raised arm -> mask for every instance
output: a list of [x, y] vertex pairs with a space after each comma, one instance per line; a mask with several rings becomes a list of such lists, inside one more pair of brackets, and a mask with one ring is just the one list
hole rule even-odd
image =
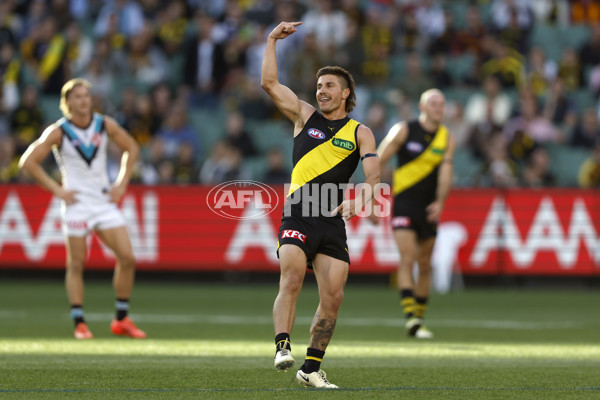
[[125, 193], [133, 171], [135, 163], [139, 156], [139, 147], [131, 135], [124, 129], [113, 119], [109, 117], [105, 117], [105, 121], [107, 133], [110, 139], [114, 141], [123, 152], [119, 173], [110, 193], [112, 202], [119, 202], [122, 197]]
[[70, 191], [66, 190], [43, 169], [41, 165], [51, 151], [53, 146], [60, 146], [62, 139], [62, 133], [61, 128], [54, 124], [47, 128], [38, 139], [29, 146], [22, 156], [19, 162], [19, 166], [23, 172], [34, 180], [38, 184], [42, 187], [63, 200], [68, 204], [72, 204], [77, 201], [75, 197], [76, 191]]
[[278, 71], [276, 55], [276, 41], [287, 37], [297, 31], [297, 26], [302, 24], [302, 22], [282, 22], [269, 34], [262, 63], [261, 78], [261, 86], [270, 96], [279, 110], [294, 124], [294, 136], [300, 133], [305, 123], [316, 109], [309, 104], [300, 100], [292, 90], [278, 82]]
[[444, 205], [446, 199], [451, 189], [453, 173], [453, 159], [455, 148], [455, 141], [453, 135], [449, 133], [448, 142], [448, 146], [445, 152], [444, 157], [440, 166], [436, 191], [436, 198], [434, 202], [429, 205], [426, 210], [427, 212], [427, 217], [428, 221], [433, 222], [439, 221]]

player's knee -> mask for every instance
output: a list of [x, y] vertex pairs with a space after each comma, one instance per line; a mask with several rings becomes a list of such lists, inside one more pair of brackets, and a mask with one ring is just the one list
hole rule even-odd
[[303, 282], [304, 277], [300, 274], [292, 273], [288, 273], [281, 277], [280, 286], [280, 290], [289, 293], [299, 293], [301, 289]]
[[320, 302], [322, 306], [328, 309], [333, 310], [338, 310], [342, 303], [344, 297], [344, 293], [343, 289], [338, 289], [336, 290], [329, 290], [322, 293], [320, 297]]
[[67, 274], [77, 275], [81, 275], [83, 274], [84, 266], [84, 260], [82, 259], [75, 258], [67, 261], [67, 268], [66, 270]]
[[399, 264], [400, 268], [412, 268], [416, 260], [415, 256], [410, 254], [406, 254], [401, 256], [401, 259]]
[[430, 261], [428, 259], [426, 260], [421, 260], [419, 263], [419, 273], [423, 275], [426, 274], [431, 274], [432, 270], [432, 266]]
[[135, 267], [136, 261], [134, 256], [132, 252], [127, 254], [121, 255], [118, 258], [118, 263], [121, 269], [126, 270], [134, 269]]

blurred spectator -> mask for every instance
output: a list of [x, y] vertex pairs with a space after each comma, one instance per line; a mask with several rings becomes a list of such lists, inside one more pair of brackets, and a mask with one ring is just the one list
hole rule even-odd
[[[262, 67], [262, 58], [266, 45], [266, 40], [268, 33], [266, 30], [266, 26], [260, 26], [255, 29], [252, 29], [252, 34], [248, 40], [246, 52], [245, 69], [246, 67], [245, 76], [246, 78], [250, 79], [258, 86], [260, 82], [261, 71]], [[282, 68], [287, 68], [287, 65]]]
[[144, 18], [142, 10], [138, 2], [131, 0], [106, 0], [104, 5], [100, 11], [95, 25], [94, 32], [97, 37], [102, 37], [108, 34], [111, 30], [111, 25], [116, 27], [117, 32], [127, 37], [139, 34], [143, 28], [144, 24]]
[[485, 146], [486, 161], [480, 174], [476, 180], [479, 186], [505, 188], [516, 186], [518, 181], [518, 167], [509, 157], [506, 140], [502, 134], [497, 131], [489, 136]]
[[526, 64], [525, 71], [527, 84], [536, 96], [540, 97], [545, 95], [551, 82], [556, 78], [558, 71], [556, 63], [551, 60], [547, 60], [544, 50], [540, 47], [533, 47], [529, 52], [529, 56]]
[[[67, 64], [69, 72], [68, 76], [79, 76], [85, 69], [92, 58], [94, 51], [94, 45], [91, 39], [82, 33], [81, 28], [78, 22], [73, 21], [68, 24], [65, 31], [66, 43], [67, 47], [66, 52], [67, 60]], [[92, 81], [93, 87], [96, 87]]]
[[375, 102], [368, 107], [366, 118], [365, 125], [369, 127], [373, 133], [377, 144], [379, 144], [387, 134], [391, 126], [389, 123], [385, 104], [381, 102]]
[[138, 33], [133, 35], [128, 39], [124, 56], [124, 61], [126, 68], [126, 74], [138, 83], [148, 86], [154, 85], [167, 79], [168, 75], [168, 66], [166, 58], [160, 49], [153, 44], [153, 35], [150, 27], [146, 25]]
[[443, 9], [437, 1], [433, 0], [421, 0], [418, 4], [415, 14], [420, 35], [425, 39], [427, 45], [438, 39], [446, 30], [446, 17]]
[[569, 11], [570, 13], [569, 4], [570, 0], [537, 0], [529, 2], [537, 23], [556, 24], [560, 26], [567, 26], [570, 18]]
[[133, 100], [135, 100], [133, 114], [126, 119], [123, 125], [135, 139], [139, 145], [143, 148], [149, 145], [162, 124], [162, 120], [155, 114], [152, 107], [152, 103], [148, 95], [138, 95]]
[[181, 146], [185, 144], [192, 147], [194, 155], [200, 153], [200, 144], [196, 133], [188, 121], [187, 109], [185, 104], [180, 100], [174, 103], [171, 107], [169, 114], [159, 132], [156, 139], [162, 144], [162, 151], [161, 158], [175, 159], [179, 153]]
[[302, 49], [293, 55], [291, 66], [290, 75], [294, 77], [290, 82], [290, 89], [299, 95], [297, 97], [309, 102], [313, 102], [317, 79], [316, 78], [316, 73], [318, 69], [325, 65], [325, 61], [319, 49], [315, 34], [309, 32], [305, 37]]
[[430, 79], [423, 70], [422, 59], [420, 54], [416, 53], [412, 53], [406, 57], [406, 70], [398, 84], [398, 86], [409, 99], [414, 102], [418, 102], [421, 94], [426, 90], [432, 88], [432, 83]]
[[568, 47], [563, 49], [562, 55], [558, 65], [558, 77], [562, 79], [567, 91], [573, 91], [579, 89], [583, 82], [583, 71], [578, 58], [577, 54], [573, 48]]
[[216, 184], [233, 180], [242, 180], [251, 178], [248, 172], [242, 169], [242, 154], [238, 149], [234, 148], [224, 141], [218, 141], [215, 145], [208, 158], [204, 163], [200, 172], [200, 181], [204, 184]]
[[455, 27], [453, 14], [446, 10], [444, 10], [445, 25], [445, 29], [440, 36], [431, 41], [427, 50], [429, 54], [434, 55], [443, 53], [451, 55], [457, 55], [460, 51], [460, 45], [458, 31]]
[[[519, 11], [513, 5], [509, 9], [508, 21], [507, 26], [499, 27], [498, 37], [500, 41], [504, 42], [507, 46], [521, 54], [525, 54], [528, 50], [528, 44], [529, 34], [532, 27], [532, 21], [528, 26], [524, 26], [524, 21], [520, 18]], [[509, 0], [508, 4], [515, 0]], [[525, 5], [527, 8], [528, 4]], [[528, 15], [529, 11], [527, 11]]]
[[588, 89], [594, 94], [595, 98], [599, 98], [600, 96], [600, 64], [599, 64], [594, 67], [590, 68], [589, 72], [588, 81]]
[[579, 170], [578, 177], [578, 183], [581, 188], [600, 188], [600, 140], [597, 140], [595, 145], [589, 158], [584, 161]]
[[16, 150], [18, 154], [22, 154], [33, 141], [38, 137], [42, 130], [44, 121], [43, 114], [38, 104], [38, 93], [35, 86], [29, 85], [24, 89], [20, 104], [12, 113], [10, 123], [11, 133], [15, 141]]
[[15, 54], [15, 49], [13, 45], [9, 40], [4, 42], [0, 43], [0, 81], [1, 85], [0, 102], [0, 115], [6, 115], [12, 112], [18, 105], [20, 96], [19, 91], [19, 83], [21, 82], [22, 66], [20, 61]]
[[225, 13], [228, 2], [228, 0], [187, 0], [188, 4], [195, 10], [215, 18], [222, 16]]
[[555, 185], [556, 181], [555, 177], [550, 170], [550, 159], [547, 150], [543, 147], [536, 147], [528, 157], [526, 165], [523, 170], [521, 184], [526, 187], [535, 188], [550, 187]]
[[57, 25], [57, 29], [60, 31], [64, 31], [73, 19], [71, 15], [69, 3], [70, 3], [70, 0], [48, 0], [49, 6], [49, 14], [53, 16], [56, 21]]
[[538, 106], [535, 97], [529, 92], [522, 94], [520, 108], [521, 114], [509, 120], [504, 127], [503, 133], [509, 144], [509, 149], [511, 157], [518, 162], [524, 161], [535, 148], [536, 144], [551, 143], [561, 143], [564, 139], [562, 132], [557, 129], [548, 119], [538, 114]]
[[527, 0], [492, 0], [491, 9], [492, 22], [497, 30], [502, 30], [507, 28], [511, 23], [512, 19], [516, 20], [517, 26], [523, 30], [530, 30], [534, 22], [533, 17], [533, 12], [529, 5], [531, 1]]
[[365, 62], [366, 52], [365, 45], [364, 47], [359, 23], [353, 19], [350, 19], [346, 27], [347, 33], [347, 41], [335, 54], [334, 64], [343, 66], [353, 77], [357, 86], [363, 85], [365, 80], [363, 77], [363, 67]]
[[575, 24], [595, 24], [600, 22], [600, 3], [596, 0], [579, 0], [570, 2], [571, 12], [571, 21]]
[[491, 44], [492, 58], [486, 62], [481, 67], [481, 72], [482, 78], [493, 75], [498, 77], [504, 88], [514, 88], [520, 86], [523, 73], [523, 58], [518, 52], [510, 48], [503, 42], [496, 40], [491, 40]]
[[120, 99], [117, 111], [115, 112], [114, 117], [120, 125], [129, 131], [129, 130], [126, 126], [128, 120], [132, 118], [135, 113], [136, 103], [136, 98], [139, 96], [134, 87], [130, 86], [126, 86], [120, 89]]
[[197, 14], [195, 18], [195, 22], [198, 34], [186, 45], [184, 68], [183, 71], [183, 81], [192, 91], [192, 105], [198, 106], [213, 107], [216, 105], [216, 96], [220, 91], [225, 81], [226, 73], [226, 66], [223, 46], [217, 43], [213, 38], [212, 33], [215, 26], [215, 21], [209, 16], [202, 14]]
[[29, 3], [27, 12], [24, 16], [22, 30], [19, 39], [28, 37], [32, 34], [33, 30], [41, 24], [44, 19], [48, 14], [47, 5], [45, 0], [36, 0]]
[[199, 176], [199, 169], [196, 165], [196, 155], [193, 147], [189, 143], [185, 143], [180, 146], [174, 165], [174, 179], [175, 183], [184, 185], [197, 183]]
[[226, 119], [225, 130], [225, 137], [228, 144], [240, 151], [243, 157], [248, 157], [257, 155], [258, 153], [250, 135], [246, 130], [244, 116], [238, 111], [229, 113]]
[[157, 41], [164, 53], [168, 56], [172, 56], [179, 52], [182, 47], [185, 37], [186, 30], [188, 23], [186, 16], [186, 5], [184, 0], [173, 0], [168, 3], [164, 9], [159, 12], [156, 23], [158, 28], [157, 37]]
[[483, 82], [483, 93], [474, 93], [468, 98], [465, 109], [465, 119], [469, 124], [474, 125], [489, 122], [495, 125], [500, 126], [504, 125], [510, 116], [512, 108], [512, 102], [509, 96], [502, 91], [500, 81], [497, 77], [492, 75], [485, 78]]
[[346, 34], [347, 33], [346, 26], [348, 22], [348, 18], [342, 11], [335, 9], [333, 0], [320, 0], [314, 2], [314, 7], [311, 7], [307, 13], [300, 19], [303, 23], [302, 30], [303, 34], [314, 34], [316, 42], [321, 51], [327, 52], [331, 54], [345, 43], [347, 39]]
[[266, 26], [274, 22], [276, 3], [270, 0], [256, 0], [250, 6], [250, 7], [246, 13], [246, 20], [254, 22], [259, 25]]
[[423, 43], [424, 39], [421, 37], [418, 22], [414, 10], [406, 10], [408, 12], [402, 13], [400, 21], [395, 33], [395, 42], [398, 47], [395, 52], [403, 52], [408, 53], [416, 51], [421, 51], [424, 46]]
[[575, 126], [577, 119], [576, 105], [569, 97], [565, 89], [562, 79], [558, 78], [550, 85], [550, 89], [545, 98], [546, 100], [545, 106], [543, 112], [544, 117], [550, 120], [554, 124], [558, 126], [567, 125], [565, 126], [571, 129]]
[[446, 59], [444, 53], [437, 53], [433, 55], [431, 67], [429, 73], [433, 86], [437, 88], [442, 90], [447, 88], [452, 85], [452, 79], [451, 75], [447, 72]]
[[159, 160], [155, 167], [156, 167], [156, 184], [171, 184], [175, 183], [175, 165], [174, 161], [169, 159], [164, 158]]
[[466, 13], [465, 27], [459, 28], [456, 34], [457, 35], [456, 39], [458, 47], [458, 51], [462, 53], [464, 52], [471, 53], [479, 59], [482, 52], [482, 39], [486, 31], [486, 27], [482, 21], [481, 14], [477, 5], [470, 5]]
[[19, 176], [19, 169], [18, 165], [19, 159], [16, 149], [15, 142], [11, 136], [0, 136], [0, 183], [8, 183], [17, 181], [17, 177]]
[[600, 23], [598, 23], [590, 26], [590, 36], [588, 40], [583, 44], [579, 51], [579, 60], [583, 69], [586, 70], [586, 68], [592, 67], [600, 64]]
[[166, 83], [162, 82], [153, 87], [151, 90], [151, 100], [152, 112], [162, 121], [166, 120], [170, 112], [171, 107], [173, 100], [173, 95], [171, 89]]
[[247, 78], [242, 86], [241, 96], [238, 100], [236, 108], [241, 112], [245, 119], [260, 120], [268, 119], [274, 110], [273, 102], [269, 101], [266, 97], [264, 92], [259, 84]]
[[446, 109], [444, 114], [445, 116], [444, 124], [455, 138], [455, 144], [457, 149], [464, 148], [466, 147], [470, 139], [471, 128], [469, 123], [466, 120], [464, 114], [464, 107], [459, 101], [446, 101]]
[[95, 55], [90, 61], [84, 71], [79, 75], [83, 78], [87, 80], [91, 83], [93, 93], [107, 99], [111, 96], [113, 89], [114, 76], [100, 57]]
[[[367, 8], [366, 15], [366, 22], [360, 29], [360, 40], [363, 46], [358, 50], [351, 49], [364, 56], [362, 63], [361, 74], [369, 84], [374, 85], [386, 83], [390, 74], [389, 67], [389, 58], [393, 48], [393, 36], [391, 26], [392, 20], [386, 16], [386, 10], [380, 6], [371, 5]], [[354, 33], [347, 30], [346, 33]]]
[[600, 126], [597, 115], [595, 110], [590, 108], [585, 110], [582, 115], [580, 123], [575, 128], [571, 138], [570, 144], [575, 147], [580, 147], [588, 149], [593, 147], [598, 140], [600, 140]]
[[21, 53], [25, 62], [34, 72], [36, 78], [42, 87], [44, 93], [51, 94], [60, 94], [61, 87], [68, 77], [65, 67], [66, 53], [66, 42], [65, 38], [61, 33], [57, 32], [56, 22], [53, 17], [48, 16], [37, 26], [33, 28], [30, 35], [21, 42]]
[[291, 178], [291, 174], [289, 170], [285, 166], [286, 161], [285, 156], [281, 150], [277, 148], [271, 148], [267, 153], [267, 169], [263, 178], [263, 182], [269, 184], [284, 184], [289, 183]]

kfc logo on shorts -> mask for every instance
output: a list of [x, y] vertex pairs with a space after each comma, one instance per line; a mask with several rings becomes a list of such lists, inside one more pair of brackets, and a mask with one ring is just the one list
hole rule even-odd
[[78, 230], [82, 230], [80, 229], [86, 230], [87, 228], [87, 223], [84, 221], [69, 221], [68, 220], [67, 225], [69, 229]]
[[411, 141], [406, 144], [406, 146], [407, 150], [414, 153], [418, 153], [422, 152], [423, 148], [423, 146], [422, 144], [418, 142]]
[[392, 220], [392, 226], [393, 228], [404, 227], [409, 227], [411, 223], [411, 221], [409, 217], [401, 216], [397, 216], [399, 217], [394, 217]]
[[300, 231], [294, 230], [284, 230], [281, 238], [294, 238], [298, 239], [303, 242], [304, 244], [306, 239], [306, 235], [299, 232]]
[[325, 138], [325, 134], [317, 129], [312, 128], [307, 131], [308, 135], [316, 139], [323, 139]]

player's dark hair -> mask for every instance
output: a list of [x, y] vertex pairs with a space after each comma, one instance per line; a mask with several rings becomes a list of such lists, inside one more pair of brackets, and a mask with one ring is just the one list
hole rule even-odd
[[340, 79], [342, 90], [346, 88], [350, 88], [350, 94], [346, 100], [345, 105], [345, 109], [346, 113], [350, 113], [356, 105], [355, 84], [352, 75], [348, 71], [341, 67], [337, 66], [326, 66], [320, 69], [319, 69], [316, 75], [317, 79], [324, 75], [334, 75], [341, 79]]

